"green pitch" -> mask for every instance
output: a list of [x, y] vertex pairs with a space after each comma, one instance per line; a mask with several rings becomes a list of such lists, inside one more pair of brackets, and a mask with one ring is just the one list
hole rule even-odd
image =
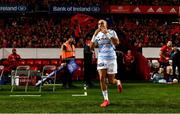
[[[132, 113], [130, 112], [137, 113], [180, 113], [180, 84], [168, 85], [163, 84], [143, 83], [123, 83], [123, 93], [118, 93], [115, 86], [109, 86], [109, 96], [111, 105], [106, 108], [98, 107], [102, 101], [102, 95], [97, 82], [96, 87], [87, 89], [88, 95], [86, 96], [72, 97], [72, 94], [83, 94], [84, 91], [82, 85], [78, 84], [78, 88], [72, 89], [61, 89], [59, 85], [56, 86], [56, 90], [53, 94], [50, 87], [45, 87], [41, 94], [37, 92], [38, 90], [33, 88], [29, 88], [32, 92], [25, 93], [20, 89], [10, 94], [10, 86], [0, 86], [0, 113], [58, 113], [114, 113]], [[9, 96], [12, 95], [22, 95], [20, 94], [33, 95], [42, 95], [40, 96]]]

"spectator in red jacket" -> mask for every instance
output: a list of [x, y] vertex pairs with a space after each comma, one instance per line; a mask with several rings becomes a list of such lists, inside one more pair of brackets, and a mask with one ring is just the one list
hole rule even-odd
[[134, 69], [135, 65], [134, 61], [135, 63], [135, 59], [134, 55], [133, 55], [131, 50], [128, 50], [126, 54], [124, 56], [124, 62], [126, 74], [126, 77], [129, 79], [134, 79], [134, 76], [133, 76], [135, 73], [135, 67]]
[[170, 59], [170, 55], [172, 51], [172, 41], [168, 41], [167, 44], [162, 46], [160, 50], [160, 56], [159, 60], [161, 67], [165, 68], [170, 64], [168, 63]]
[[11, 53], [8, 57], [9, 66], [9, 70], [13, 70], [16, 69], [17, 65], [18, 66], [21, 59], [20, 55], [18, 54], [17, 53], [15, 48], [12, 49], [12, 55]]
[[133, 55], [131, 50], [129, 50], [128, 49], [127, 54], [124, 55], [124, 61], [126, 68], [126, 70], [131, 70], [132, 68], [133, 62], [134, 64], [134, 58], [135, 60], [134, 56], [135, 55]]
[[4, 84], [10, 83], [11, 81], [11, 79], [9, 75], [11, 75], [11, 71], [16, 69], [17, 65], [18, 66], [21, 59], [20, 55], [16, 53], [16, 49], [14, 47], [12, 50], [12, 53], [8, 56], [7, 61], [6, 65], [7, 63], [8, 65], [5, 70], [4, 75]]

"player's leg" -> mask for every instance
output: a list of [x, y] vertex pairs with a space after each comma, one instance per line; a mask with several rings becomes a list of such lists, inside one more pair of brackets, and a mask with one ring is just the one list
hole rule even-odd
[[109, 83], [114, 84], [118, 85], [117, 86], [118, 92], [121, 93], [122, 91], [122, 86], [121, 81], [116, 79], [115, 76], [115, 74], [108, 74], [108, 77]]
[[98, 70], [100, 82], [101, 90], [103, 91], [107, 90], [107, 87], [105, 79], [106, 78], [107, 70], [105, 69], [101, 69], [99, 70]]
[[115, 84], [117, 85], [118, 91], [118, 92], [122, 92], [122, 86], [121, 81], [116, 79], [115, 76], [116, 73], [117, 75], [117, 61], [115, 60], [110, 61], [108, 62], [107, 73], [108, 75], [107, 76], [110, 83]]
[[104, 99], [103, 103], [99, 106], [104, 107], [105, 107], [109, 105], [110, 104], [109, 101], [108, 96], [107, 85], [105, 80], [107, 72], [107, 70], [105, 69], [99, 69], [98, 71], [99, 75], [100, 83], [101, 88]]

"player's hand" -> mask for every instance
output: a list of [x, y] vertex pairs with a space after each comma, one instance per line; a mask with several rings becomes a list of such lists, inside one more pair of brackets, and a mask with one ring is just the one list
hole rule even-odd
[[164, 59], [168, 60], [171, 58], [167, 57]]
[[107, 28], [103, 27], [101, 28], [101, 32], [103, 32], [105, 34], [109, 33], [108, 32]]

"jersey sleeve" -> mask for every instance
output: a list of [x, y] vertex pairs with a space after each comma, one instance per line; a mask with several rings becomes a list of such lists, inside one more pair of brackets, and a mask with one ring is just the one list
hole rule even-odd
[[94, 43], [96, 39], [96, 36], [94, 34], [91, 40], [91, 42], [93, 42]]
[[113, 37], [118, 39], [117, 33], [113, 30], [110, 30], [109, 32]]
[[117, 38], [118, 39], [117, 33], [113, 30], [111, 29], [107, 30], [109, 31], [109, 34], [111, 34], [113, 38]]

